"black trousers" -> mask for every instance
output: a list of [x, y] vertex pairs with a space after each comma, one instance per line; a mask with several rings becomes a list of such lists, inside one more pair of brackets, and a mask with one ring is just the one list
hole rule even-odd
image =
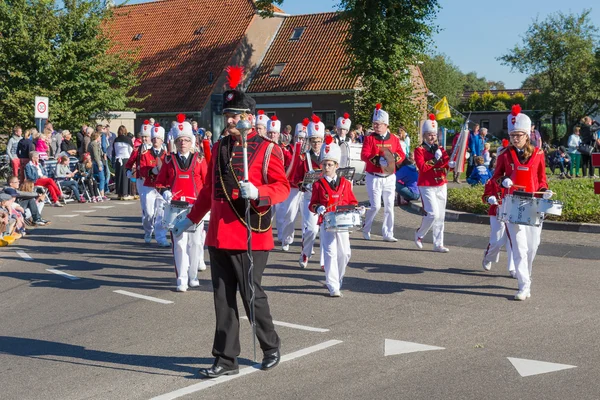
[[[230, 250], [223, 250], [212, 247], [208, 247], [211, 265], [211, 274], [214, 296], [214, 302], [216, 318], [216, 326], [212, 353], [216, 358], [215, 363], [228, 368], [233, 368], [238, 366], [237, 358], [240, 353], [239, 328], [239, 317], [237, 305], [237, 290], [239, 290], [246, 313], [250, 318], [250, 305], [251, 293], [248, 281], [248, 274], [249, 262], [246, 251]], [[268, 355], [278, 351], [280, 344], [280, 340], [274, 328], [267, 297], [261, 285], [262, 276], [268, 259], [268, 251], [253, 251], [254, 269], [253, 277], [255, 293], [255, 311], [257, 339], [264, 354]]]
[[32, 215], [32, 218], [33, 222], [38, 222], [41, 218], [41, 216], [38, 209], [36, 199], [30, 198], [32, 199], [20, 200], [17, 201], [20, 206], [24, 209], [29, 209]]

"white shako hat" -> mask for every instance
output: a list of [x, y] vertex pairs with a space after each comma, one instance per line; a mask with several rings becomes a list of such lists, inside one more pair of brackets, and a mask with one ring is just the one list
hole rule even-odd
[[434, 114], [429, 114], [428, 119], [423, 123], [422, 128], [422, 134], [428, 133], [432, 133], [432, 132], [437, 134], [438, 130], [438, 125]]
[[165, 138], [165, 131], [163, 127], [161, 127], [159, 123], [155, 123], [154, 126], [151, 131], [151, 137], [152, 139], [157, 138], [159, 138], [163, 140], [164, 142]]
[[326, 161], [328, 160], [333, 161], [339, 164], [341, 157], [341, 150], [340, 146], [335, 143], [332, 136], [328, 135], [325, 139], [325, 142], [322, 147], [320, 153], [320, 162]]
[[255, 121], [256, 126], [261, 125], [267, 127], [267, 126], [269, 122], [269, 117], [266, 115], [265, 114], [263, 110], [258, 110], [256, 118], [256, 123]]
[[184, 114], [178, 114], [176, 118], [178, 123], [173, 127], [175, 135], [175, 139], [182, 137], [187, 137], [194, 141], [193, 129], [192, 131], [192, 126], [186, 119]]
[[275, 132], [280, 133], [281, 124], [281, 120], [280, 122], [275, 114], [270, 120], [267, 127], [267, 132]]
[[382, 104], [378, 103], [375, 108], [373, 116], [373, 123], [377, 122], [389, 125], [389, 114], [385, 111], [381, 109], [381, 105]]
[[351, 120], [349, 119], [350, 115], [348, 113], [344, 113], [343, 116], [338, 118], [336, 122], [336, 127], [339, 129], [345, 129], [349, 131], [350, 129], [351, 124]]
[[313, 115], [310, 122], [309, 123], [307, 128], [308, 134], [309, 139], [314, 137], [317, 138], [324, 138], [325, 132], [325, 127], [318, 116], [314, 115]]
[[508, 133], [517, 131], [529, 134], [531, 130], [531, 119], [525, 114], [521, 113], [521, 106], [517, 104], [512, 106], [511, 113], [508, 115], [507, 120]]
[[307, 134], [307, 127], [309, 123], [309, 119], [304, 117], [303, 122], [296, 124], [295, 132], [295, 136], [299, 138], [306, 138]]
[[145, 120], [141, 127], [140, 132], [141, 136], [144, 137], [150, 137], [151, 135], [151, 131], [152, 125], [151, 125], [149, 120]]

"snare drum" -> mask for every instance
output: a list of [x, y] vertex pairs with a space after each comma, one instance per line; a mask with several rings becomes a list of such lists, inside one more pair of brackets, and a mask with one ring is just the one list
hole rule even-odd
[[502, 203], [498, 208], [497, 219], [500, 221], [513, 223], [522, 225], [535, 226], [537, 227], [541, 225], [546, 214], [557, 215], [562, 215], [562, 204], [558, 201], [547, 200], [542, 198], [529, 197], [512, 194], [513, 195], [507, 195], [503, 198]]
[[344, 142], [340, 147], [341, 151], [340, 168], [344, 168], [349, 167], [354, 168], [355, 173], [352, 180], [355, 182], [362, 180], [365, 176], [365, 169], [366, 163], [361, 160], [362, 143], [354, 143]]
[[351, 211], [334, 211], [325, 213], [323, 217], [323, 223], [326, 231], [331, 232], [351, 232], [354, 228], [362, 226], [360, 212], [356, 210]]
[[[193, 205], [183, 201], [172, 201], [164, 205], [164, 214], [162, 222], [163, 227], [169, 231], [172, 231], [175, 225], [180, 221], [187, 217], [187, 216]], [[195, 232], [198, 225], [193, 225], [185, 232]]]

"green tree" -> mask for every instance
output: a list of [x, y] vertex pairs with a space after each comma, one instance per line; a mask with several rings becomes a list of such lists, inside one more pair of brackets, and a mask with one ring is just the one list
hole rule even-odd
[[135, 72], [137, 65], [131, 53], [115, 50], [107, 23], [112, 15], [112, 11], [103, 7], [102, 0], [6, 0], [0, 3], [0, 131], [7, 132], [13, 124], [34, 125], [33, 105], [35, 95], [48, 95], [50, 102], [50, 119], [58, 126], [72, 129], [89, 120], [92, 114], [102, 114], [112, 110], [128, 110], [128, 105], [140, 100], [132, 90], [140, 81]]
[[484, 91], [489, 90], [488, 81], [483, 77], [478, 77], [475, 71], [468, 73], [464, 75], [464, 80], [463, 91], [479, 91], [483, 92]]
[[[428, 89], [440, 97], [446, 96], [449, 104], [455, 106], [459, 104], [462, 96], [464, 83], [464, 78], [463, 74], [458, 67], [451, 62], [445, 55], [439, 54], [431, 57], [427, 56], [423, 56], [423, 63], [420, 68], [426, 82]], [[437, 101], [437, 98], [431, 101]]]

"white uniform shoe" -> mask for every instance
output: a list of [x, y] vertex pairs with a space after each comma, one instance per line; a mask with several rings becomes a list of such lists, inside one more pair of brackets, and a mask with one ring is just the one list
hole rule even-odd
[[491, 270], [492, 262], [490, 261], [485, 261], [485, 258], [482, 262], [482, 266], [485, 271], [489, 271]]
[[189, 285], [189, 287], [193, 288], [201, 286], [200, 285], [200, 283], [198, 279], [192, 279], [194, 280], [190, 280]]
[[526, 300], [526, 299], [531, 297], [529, 289], [523, 289], [518, 291], [514, 298], [515, 300], [522, 301]]
[[415, 232], [415, 237], [414, 241], [417, 247], [417, 248], [422, 249], [423, 247], [422, 240], [423, 239], [419, 237], [417, 232]]
[[337, 290], [333, 292], [330, 292], [330, 297], [343, 297], [342, 293], [340, 292], [342, 291]]
[[450, 250], [447, 248], [443, 246], [439, 247], [434, 247], [433, 251], [436, 252], [444, 253], [448, 253]]
[[511, 277], [515, 279], [517, 278], [516, 275], [516, 271], [514, 270], [510, 270], [509, 272]]
[[177, 292], [186, 292], [187, 290], [187, 286], [183, 285], [178, 285], [176, 289]]
[[158, 246], [161, 247], [171, 247], [170, 243], [167, 241], [158, 241]]
[[384, 240], [382, 241], [389, 242], [396, 242], [399, 240], [394, 237], [386, 237], [382, 239]]
[[371, 237], [370, 232], [364, 231], [363, 232], [363, 238], [366, 240], [371, 240]]
[[151, 243], [152, 239], [152, 235], [145, 235], [144, 238], [145, 243], [147, 244]]
[[302, 254], [301, 253], [299, 260], [299, 266], [304, 269], [305, 268], [307, 268], [308, 261], [308, 257], [306, 255]]
[[289, 251], [289, 244], [286, 244], [282, 246], [282, 250], [285, 252]]
[[205, 263], [203, 262], [201, 262], [198, 267], [198, 271], [205, 271], [207, 268]]

